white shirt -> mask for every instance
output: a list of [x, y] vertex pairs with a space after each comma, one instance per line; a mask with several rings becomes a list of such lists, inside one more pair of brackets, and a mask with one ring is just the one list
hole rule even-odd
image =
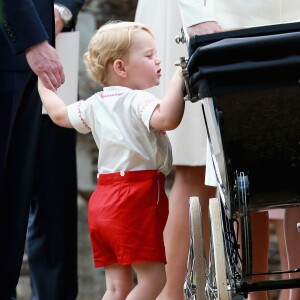
[[139, 90], [133, 90], [125, 87], [116, 86], [104, 88], [103, 92], [96, 93], [85, 101], [82, 100], [73, 104], [68, 107], [68, 115], [71, 122], [75, 129], [81, 133], [85, 133], [92, 132], [95, 142], [99, 150], [98, 165], [98, 174], [105, 173], [118, 172], [132, 170], [159, 170], [166, 175], [171, 171], [172, 163], [172, 157], [170, 144], [167, 135], [164, 133], [150, 128], [150, 119], [153, 111], [161, 101], [148, 92]]

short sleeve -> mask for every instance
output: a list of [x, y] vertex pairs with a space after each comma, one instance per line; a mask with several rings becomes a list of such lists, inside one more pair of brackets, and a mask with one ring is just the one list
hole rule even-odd
[[159, 105], [161, 100], [155, 97], [155, 96], [148, 92], [144, 91], [140, 91], [135, 95], [134, 100], [132, 103], [133, 108], [141, 119], [144, 124], [150, 132], [150, 120], [154, 110]]
[[71, 123], [76, 130], [81, 133], [85, 134], [90, 132], [91, 130], [90, 125], [89, 127], [90, 121], [89, 114], [88, 114], [90, 103], [87, 101], [80, 100], [68, 106], [68, 116]]

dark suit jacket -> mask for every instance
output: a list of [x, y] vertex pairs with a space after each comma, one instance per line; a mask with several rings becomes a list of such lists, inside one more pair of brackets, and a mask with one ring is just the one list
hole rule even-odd
[[85, 1], [86, 0], [56, 0], [55, 3], [58, 3], [63, 5], [67, 7], [71, 11], [73, 16], [74, 16], [73, 25], [72, 29], [74, 29], [76, 22], [77, 16], [79, 12], [79, 11], [83, 5]]
[[[0, 71], [15, 71], [28, 70], [29, 68], [24, 55], [24, 50], [36, 44], [48, 39], [53, 46], [55, 38], [54, 33], [53, 0], [0, 0], [2, 3], [5, 20], [2, 24], [0, 32]], [[58, 2], [68, 7], [72, 12], [74, 16], [77, 16], [79, 10], [85, 0], [59, 0]]]

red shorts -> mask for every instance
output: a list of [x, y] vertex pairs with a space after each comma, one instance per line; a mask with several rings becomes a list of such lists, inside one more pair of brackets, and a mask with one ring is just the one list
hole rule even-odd
[[165, 251], [163, 239], [163, 232], [168, 216], [168, 200], [164, 190], [165, 177], [162, 173], [156, 170], [145, 171], [130, 171], [106, 174], [101, 174], [98, 180], [98, 184], [89, 201], [88, 208], [88, 223], [94, 258], [95, 267], [99, 267], [116, 263], [124, 265], [132, 264], [140, 262], [156, 262], [158, 261], [166, 263]]

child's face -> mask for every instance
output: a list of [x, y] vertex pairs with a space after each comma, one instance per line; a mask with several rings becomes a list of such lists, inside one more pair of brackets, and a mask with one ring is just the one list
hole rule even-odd
[[161, 75], [160, 60], [156, 55], [156, 47], [154, 39], [148, 32], [142, 30], [134, 33], [133, 41], [130, 49], [128, 58], [125, 64], [127, 70], [128, 78], [130, 81], [131, 88], [143, 90], [159, 84], [160, 79]]

